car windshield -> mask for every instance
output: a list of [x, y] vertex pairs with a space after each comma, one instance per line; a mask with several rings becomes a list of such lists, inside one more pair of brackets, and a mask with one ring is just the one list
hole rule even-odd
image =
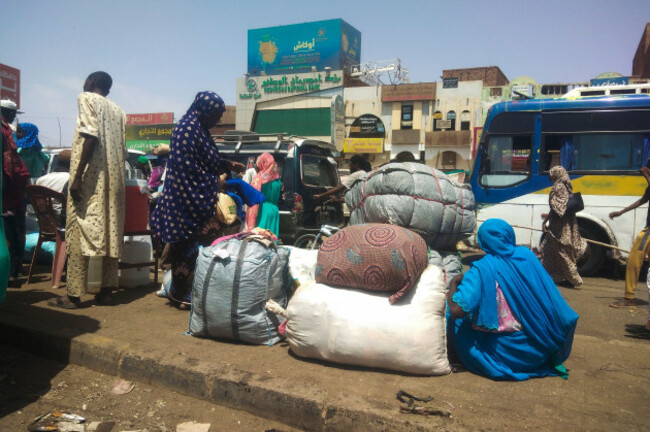
[[336, 164], [333, 160], [320, 156], [310, 155], [304, 154], [301, 159], [302, 175], [302, 180], [305, 185], [330, 188], [336, 186], [339, 180], [338, 177]]

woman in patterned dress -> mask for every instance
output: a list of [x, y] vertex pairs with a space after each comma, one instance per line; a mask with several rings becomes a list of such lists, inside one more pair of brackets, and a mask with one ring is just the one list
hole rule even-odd
[[[567, 212], [567, 205], [573, 190], [571, 181], [567, 172], [562, 166], [554, 166], [549, 173], [549, 178], [554, 183], [549, 194], [549, 201], [550, 211], [543, 224], [543, 229], [545, 233], [541, 248], [543, 259], [543, 265], [556, 283], [566, 282], [575, 288], [579, 288], [583, 282], [577, 270], [577, 260], [585, 253], [587, 246], [586, 242], [580, 235], [575, 213]], [[545, 225], [548, 220], [548, 227]]]
[[449, 314], [448, 331], [450, 345], [464, 366], [472, 372], [497, 380], [524, 380], [535, 377], [556, 376], [567, 378], [568, 374], [562, 363], [569, 357], [578, 316], [564, 300], [556, 286], [535, 255], [528, 248], [516, 246], [514, 230], [508, 223], [500, 219], [489, 219], [481, 225], [477, 234], [479, 245], [486, 253], [485, 257], [473, 264], [469, 271], [451, 280], [448, 295]]
[[172, 131], [166, 178], [162, 195], [151, 218], [151, 226], [162, 241], [169, 245], [169, 258], [171, 262], [172, 278], [170, 297], [182, 309], [189, 309], [191, 300], [191, 290], [194, 274], [194, 269], [200, 245], [206, 246], [224, 233], [216, 217], [216, 208], [218, 193], [224, 182], [220, 178], [223, 173], [230, 175], [231, 170], [241, 172], [245, 167], [241, 164], [221, 159], [217, 148], [211, 138], [209, 129], [217, 125], [226, 108], [224, 102], [215, 92], [205, 91], [197, 94], [193, 103]]

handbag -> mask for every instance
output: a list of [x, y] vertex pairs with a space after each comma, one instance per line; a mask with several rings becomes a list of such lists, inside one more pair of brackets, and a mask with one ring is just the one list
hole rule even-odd
[[584, 203], [580, 192], [572, 193], [569, 198], [567, 203], [566, 212], [574, 214], [583, 210], [584, 210]]

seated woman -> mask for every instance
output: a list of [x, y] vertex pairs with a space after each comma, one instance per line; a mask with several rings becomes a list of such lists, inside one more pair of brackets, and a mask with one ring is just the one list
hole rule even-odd
[[448, 292], [449, 315], [448, 332], [450, 344], [465, 367], [475, 373], [497, 380], [525, 380], [533, 377], [560, 376], [566, 379], [568, 374], [562, 363], [569, 357], [578, 316], [565, 301], [550, 277], [534, 254], [528, 248], [516, 246], [514, 230], [508, 223], [500, 219], [489, 219], [480, 226], [478, 233], [479, 246], [486, 252], [485, 257], [474, 263], [468, 272], [453, 279]]

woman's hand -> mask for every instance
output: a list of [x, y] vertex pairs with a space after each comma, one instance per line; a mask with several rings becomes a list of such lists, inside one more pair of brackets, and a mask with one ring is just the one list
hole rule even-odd
[[227, 173], [226, 175], [225, 173], [221, 175], [218, 180], [218, 186], [220, 191], [225, 189], [227, 178]]
[[82, 183], [81, 185], [82, 181], [79, 176], [76, 176], [75, 178], [69, 186], [68, 191], [69, 191], [69, 195], [72, 197], [74, 201], [79, 201], [82, 197], [81, 189]]
[[230, 161], [230, 170], [239, 173], [245, 173], [246, 169], [245, 165], [244, 165], [241, 163], [234, 161]]

